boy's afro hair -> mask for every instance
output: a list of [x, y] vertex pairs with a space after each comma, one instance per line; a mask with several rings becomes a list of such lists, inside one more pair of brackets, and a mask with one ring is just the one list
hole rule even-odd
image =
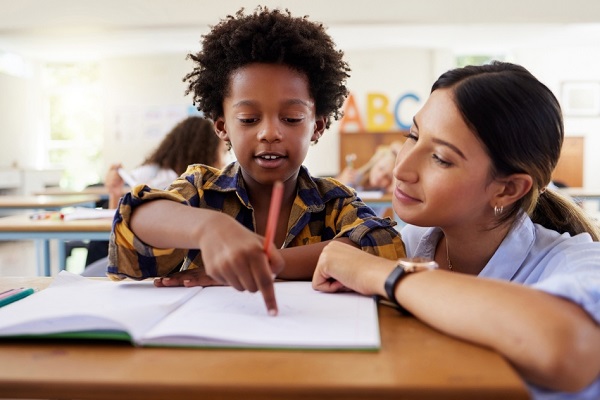
[[223, 115], [223, 102], [228, 93], [230, 76], [235, 70], [252, 63], [265, 63], [285, 65], [306, 75], [309, 85], [309, 91], [315, 102], [317, 116], [326, 117], [326, 129], [331, 125], [331, 117], [337, 120], [342, 116], [341, 108], [348, 93], [345, 83], [351, 69], [343, 59], [343, 52], [335, 49], [335, 44], [324, 28], [322, 24], [309, 21], [306, 17], [292, 17], [290, 11], [272, 10], [259, 6], [252, 14], [246, 15], [242, 7], [234, 16], [229, 15], [202, 37], [202, 51], [187, 56], [194, 61], [195, 66], [192, 72], [186, 75], [183, 80], [189, 84], [185, 94], [193, 94], [194, 105], [207, 116], [214, 120]]

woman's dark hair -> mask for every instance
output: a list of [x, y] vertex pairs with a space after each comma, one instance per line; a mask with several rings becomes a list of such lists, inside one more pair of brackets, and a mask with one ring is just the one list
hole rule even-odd
[[180, 122], [167, 134], [158, 147], [142, 164], [158, 164], [161, 168], [172, 169], [179, 175], [186, 171], [188, 165], [198, 163], [214, 166], [217, 162], [219, 157], [218, 152], [221, 139], [216, 135], [212, 121], [198, 116], [191, 116]]
[[546, 190], [559, 159], [564, 136], [562, 115], [559, 103], [551, 91], [522, 66], [509, 63], [495, 61], [490, 64], [453, 69], [441, 75], [432, 87], [432, 91], [443, 88], [451, 88], [455, 102], [465, 121], [484, 146], [492, 162], [491, 179], [524, 172], [532, 177], [533, 183], [531, 190], [500, 217], [498, 223], [513, 221], [521, 210], [527, 212], [534, 222], [562, 233], [568, 232], [572, 235], [588, 231], [597, 242], [600, 237], [598, 229], [579, 207], [567, 198], [552, 190]]
[[192, 92], [194, 104], [209, 117], [214, 120], [223, 115], [223, 102], [228, 93], [231, 73], [248, 64], [257, 63], [279, 64], [287, 66], [305, 75], [308, 80], [310, 94], [315, 102], [317, 116], [326, 117], [326, 129], [331, 125], [331, 117], [337, 120], [342, 116], [341, 108], [348, 93], [345, 83], [350, 69], [348, 65], [343, 59], [343, 52], [335, 49], [334, 42], [326, 32], [322, 24], [311, 22], [305, 17], [292, 17], [289, 11], [271, 10], [265, 7], [259, 7], [251, 14], [245, 16], [243, 7], [233, 16], [229, 15], [203, 36], [201, 52], [187, 55], [195, 64], [194, 70], [183, 78], [188, 84], [186, 95]]

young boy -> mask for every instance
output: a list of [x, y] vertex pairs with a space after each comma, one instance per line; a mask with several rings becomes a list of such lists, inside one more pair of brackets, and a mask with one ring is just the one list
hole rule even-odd
[[[199, 110], [214, 121], [217, 135], [233, 149], [237, 160], [222, 170], [194, 164], [164, 192], [140, 185], [123, 198], [114, 221], [108, 273], [115, 278], [131, 277], [137, 279], [171, 274], [181, 267], [184, 271], [156, 281], [156, 286], [228, 284], [239, 290], [261, 291], [270, 314], [277, 314], [273, 284], [274, 276], [284, 279], [310, 279], [322, 248], [331, 240], [341, 241], [386, 258], [395, 259], [404, 256], [404, 247], [391, 219], [378, 219], [371, 209], [357, 199], [353, 191], [333, 180], [313, 178], [302, 165], [311, 142], [316, 142], [330, 125], [332, 117], [338, 119], [347, 90], [344, 84], [350, 69], [322, 25], [291, 16], [289, 12], [258, 7], [254, 13], [245, 16], [243, 10], [223, 20], [204, 36], [200, 52], [189, 56], [195, 63], [195, 69], [184, 78]], [[262, 247], [273, 184], [277, 181], [284, 182], [284, 196], [269, 258]]]

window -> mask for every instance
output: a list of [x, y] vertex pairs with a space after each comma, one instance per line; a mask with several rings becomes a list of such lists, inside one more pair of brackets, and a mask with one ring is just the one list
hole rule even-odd
[[74, 189], [81, 189], [90, 184], [96, 183], [101, 180], [98, 172], [101, 168], [101, 153], [103, 142], [103, 105], [98, 64], [92, 63], [79, 63], [75, 64], [46, 64], [44, 70], [44, 84], [48, 107], [49, 135], [46, 146], [48, 150], [46, 164], [52, 167], [61, 167], [64, 171], [60, 186]]

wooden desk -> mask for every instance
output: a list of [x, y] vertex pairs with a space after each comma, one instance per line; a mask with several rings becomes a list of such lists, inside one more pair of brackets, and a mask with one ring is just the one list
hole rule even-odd
[[596, 190], [581, 188], [571, 187], [566, 188], [559, 188], [559, 192], [566, 194], [574, 198], [584, 200], [593, 200], [600, 201], [600, 190]]
[[51, 269], [50, 256], [50, 240], [59, 240], [58, 252], [59, 269], [65, 269], [65, 253], [63, 241], [68, 240], [108, 240], [112, 225], [112, 218], [67, 221], [59, 220], [31, 220], [28, 215], [17, 215], [0, 218], [0, 240], [36, 240], [36, 251], [38, 255], [38, 271], [41, 275], [50, 276]]
[[6, 196], [0, 196], [0, 209], [11, 210], [55, 210], [67, 207], [78, 206], [88, 206], [95, 207], [95, 203], [100, 200], [100, 196], [91, 194], [81, 194], [77, 195], [50, 195], [28, 196], [14, 196], [10, 195]]
[[[109, 198], [109, 194], [107, 189], [103, 186], [93, 186], [80, 190], [75, 190], [65, 189], [58, 187], [53, 187], [47, 188], [39, 192], [33, 193], [36, 195], [65, 196], [80, 195], [94, 195], [99, 196], [100, 200], [105, 200]], [[122, 195], [127, 193], [132, 189], [128, 186], [125, 186], [124, 185]]]
[[[154, 348], [136, 348], [126, 344], [83, 341], [0, 341], [0, 396], [14, 398], [136, 399], [263, 399], [325, 399], [329, 400], [388, 399], [478, 399], [527, 399], [528, 395], [524, 385], [506, 361], [496, 353], [452, 338], [435, 331], [413, 318], [401, 316], [390, 308], [380, 305], [379, 312], [382, 347], [379, 352], [354, 351], [245, 350]], [[45, 287], [51, 278], [0, 278], [0, 290], [22, 286]]]

